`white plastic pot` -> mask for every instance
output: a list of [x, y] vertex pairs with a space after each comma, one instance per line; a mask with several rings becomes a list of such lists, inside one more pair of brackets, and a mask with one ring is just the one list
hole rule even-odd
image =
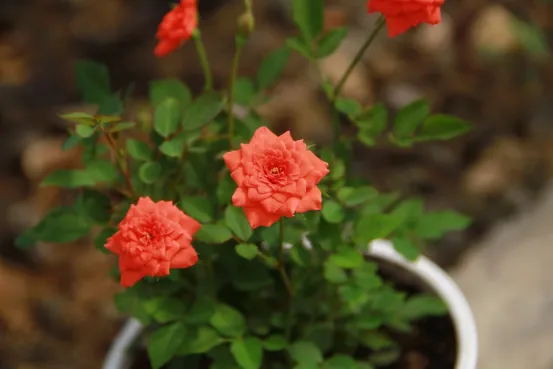
[[[413, 262], [407, 260], [395, 251], [391, 243], [386, 240], [375, 240], [369, 246], [367, 254], [378, 259], [390, 262], [411, 272], [425, 282], [447, 305], [455, 327], [457, 342], [457, 357], [454, 369], [477, 369], [478, 344], [476, 326], [473, 315], [468, 303], [463, 294], [451, 278], [441, 268], [422, 255], [417, 261]], [[128, 354], [128, 349], [141, 333], [143, 329], [142, 324], [134, 319], [128, 319], [107, 354], [102, 369], [127, 369], [131, 363]], [[304, 239], [306, 247], [310, 248], [309, 241]]]

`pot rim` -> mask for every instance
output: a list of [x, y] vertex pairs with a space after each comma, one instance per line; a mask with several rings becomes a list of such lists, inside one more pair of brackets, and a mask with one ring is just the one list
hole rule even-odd
[[[446, 272], [437, 265], [423, 255], [419, 256], [416, 261], [409, 261], [396, 251], [390, 241], [382, 239], [378, 239], [371, 242], [368, 247], [367, 254], [376, 258], [387, 261], [403, 268], [413, 273], [431, 287], [447, 306], [454, 325], [457, 342], [457, 357], [454, 369], [477, 369], [478, 341], [475, 319], [469, 304], [461, 290]], [[130, 363], [127, 350], [143, 331], [144, 327], [139, 321], [133, 318], [129, 318], [116, 337], [106, 356], [102, 369], [126, 369]], [[304, 244], [308, 249], [310, 245], [309, 240], [304, 237]]]
[[446, 304], [454, 324], [457, 341], [457, 356], [455, 365], [455, 369], [476, 369], [478, 356], [478, 338], [476, 324], [473, 313], [467, 300], [461, 290], [449, 275], [437, 265], [426, 257], [422, 255], [415, 261], [410, 261], [405, 258], [395, 250], [392, 243], [387, 240], [380, 239], [370, 242], [367, 254], [376, 258], [390, 262], [411, 272], [427, 283]]

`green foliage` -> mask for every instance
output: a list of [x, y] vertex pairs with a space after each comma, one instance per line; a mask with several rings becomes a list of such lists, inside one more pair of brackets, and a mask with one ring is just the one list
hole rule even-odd
[[299, 28], [300, 28], [302, 35], [306, 40], [311, 41], [315, 39], [323, 31], [324, 13], [324, 0], [294, 0], [292, 4], [293, 10], [293, 18]]
[[[424, 294], [407, 295], [379, 276], [379, 264], [368, 261], [365, 255], [369, 242], [383, 237], [392, 241], [396, 250], [410, 260], [416, 260], [426, 245], [452, 231], [462, 230], [471, 223], [466, 216], [447, 210], [426, 212], [422, 199], [401, 197], [396, 193], [381, 193], [369, 182], [357, 177], [351, 162], [363, 145], [373, 147], [385, 139], [404, 148], [429, 140], [446, 140], [468, 132], [471, 125], [455, 117], [431, 113], [427, 100], [416, 101], [391, 114], [383, 103], [367, 107], [353, 99], [334, 96], [335, 86], [323, 80], [321, 88], [330, 99], [328, 106], [334, 119], [349, 120], [354, 131], [345, 130], [335, 137], [333, 148], [309, 145], [310, 150], [329, 164], [330, 173], [318, 185], [323, 195], [322, 210], [296, 214], [268, 227], [251, 228], [243, 208], [232, 205], [232, 199], [237, 187], [221, 157], [252, 137], [257, 128], [268, 125], [257, 108], [269, 98], [270, 89], [277, 84], [294, 50], [313, 64], [335, 52], [347, 35], [347, 28], [324, 29], [323, 0], [293, 0], [292, 11], [299, 33], [264, 58], [253, 77], [233, 77], [234, 83], [225, 90], [208, 88], [193, 95], [188, 86], [176, 78], [153, 81], [149, 87], [149, 108], [138, 114], [126, 114], [123, 102], [129, 94], [113, 91], [107, 68], [94, 62], [81, 61], [76, 64], [76, 83], [84, 102], [99, 107], [95, 115], [77, 112], [59, 116], [69, 123], [69, 136], [62, 149], [80, 148], [83, 164], [76, 169], [62, 169], [48, 175], [41, 185], [63, 187], [67, 192], [72, 204], [55, 208], [17, 239], [18, 246], [27, 248], [39, 242], [68, 243], [85, 238], [103, 252], [111, 253], [104, 247], [137, 197], [169, 201], [202, 225], [191, 239], [200, 260], [191, 269], [172, 269], [167, 277], [147, 277], [115, 296], [115, 304], [122, 313], [133, 316], [147, 326], [144, 334], [152, 368], [198, 368], [199, 363], [209, 361], [211, 369], [287, 369], [371, 369], [394, 361], [401, 352], [390, 331], [408, 332], [414, 320], [447, 313], [445, 305], [435, 296]], [[232, 92], [233, 103], [242, 107], [230, 126], [228, 100]], [[280, 202], [288, 201], [279, 193], [273, 199]], [[244, 181], [254, 181], [246, 168]], [[135, 121], [127, 121], [129, 115], [138, 116]]]

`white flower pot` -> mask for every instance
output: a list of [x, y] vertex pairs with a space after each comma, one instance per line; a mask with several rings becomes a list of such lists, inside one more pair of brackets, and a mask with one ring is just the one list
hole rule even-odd
[[[369, 246], [367, 254], [375, 258], [389, 262], [401, 267], [414, 274], [426, 283], [447, 305], [455, 327], [457, 343], [457, 357], [454, 369], [477, 369], [478, 344], [476, 326], [473, 315], [468, 303], [463, 294], [455, 283], [441, 268], [422, 255], [417, 261], [413, 262], [407, 260], [395, 251], [391, 243], [385, 240], [375, 240]], [[128, 349], [141, 333], [143, 329], [142, 324], [134, 319], [128, 319], [107, 354], [102, 369], [127, 369], [131, 363], [128, 354]], [[311, 247], [308, 240], [304, 239], [307, 248]]]

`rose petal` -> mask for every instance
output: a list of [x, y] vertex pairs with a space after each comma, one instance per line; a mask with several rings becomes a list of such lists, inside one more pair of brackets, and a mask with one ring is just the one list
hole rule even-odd
[[319, 188], [315, 186], [304, 196], [302, 197], [298, 206], [296, 209], [296, 213], [303, 213], [312, 210], [321, 210], [322, 206], [322, 194]]
[[144, 277], [145, 275], [139, 271], [133, 270], [127, 270], [121, 273], [120, 285], [123, 287], [131, 287]]
[[171, 260], [171, 268], [187, 268], [192, 266], [196, 264], [198, 260], [198, 255], [193, 247], [189, 247], [187, 248], [183, 248], [178, 251]]
[[275, 223], [280, 219], [280, 216], [268, 213], [260, 206], [256, 207], [248, 207], [244, 208], [244, 211], [251, 228], [254, 229], [260, 226], [269, 227]]

